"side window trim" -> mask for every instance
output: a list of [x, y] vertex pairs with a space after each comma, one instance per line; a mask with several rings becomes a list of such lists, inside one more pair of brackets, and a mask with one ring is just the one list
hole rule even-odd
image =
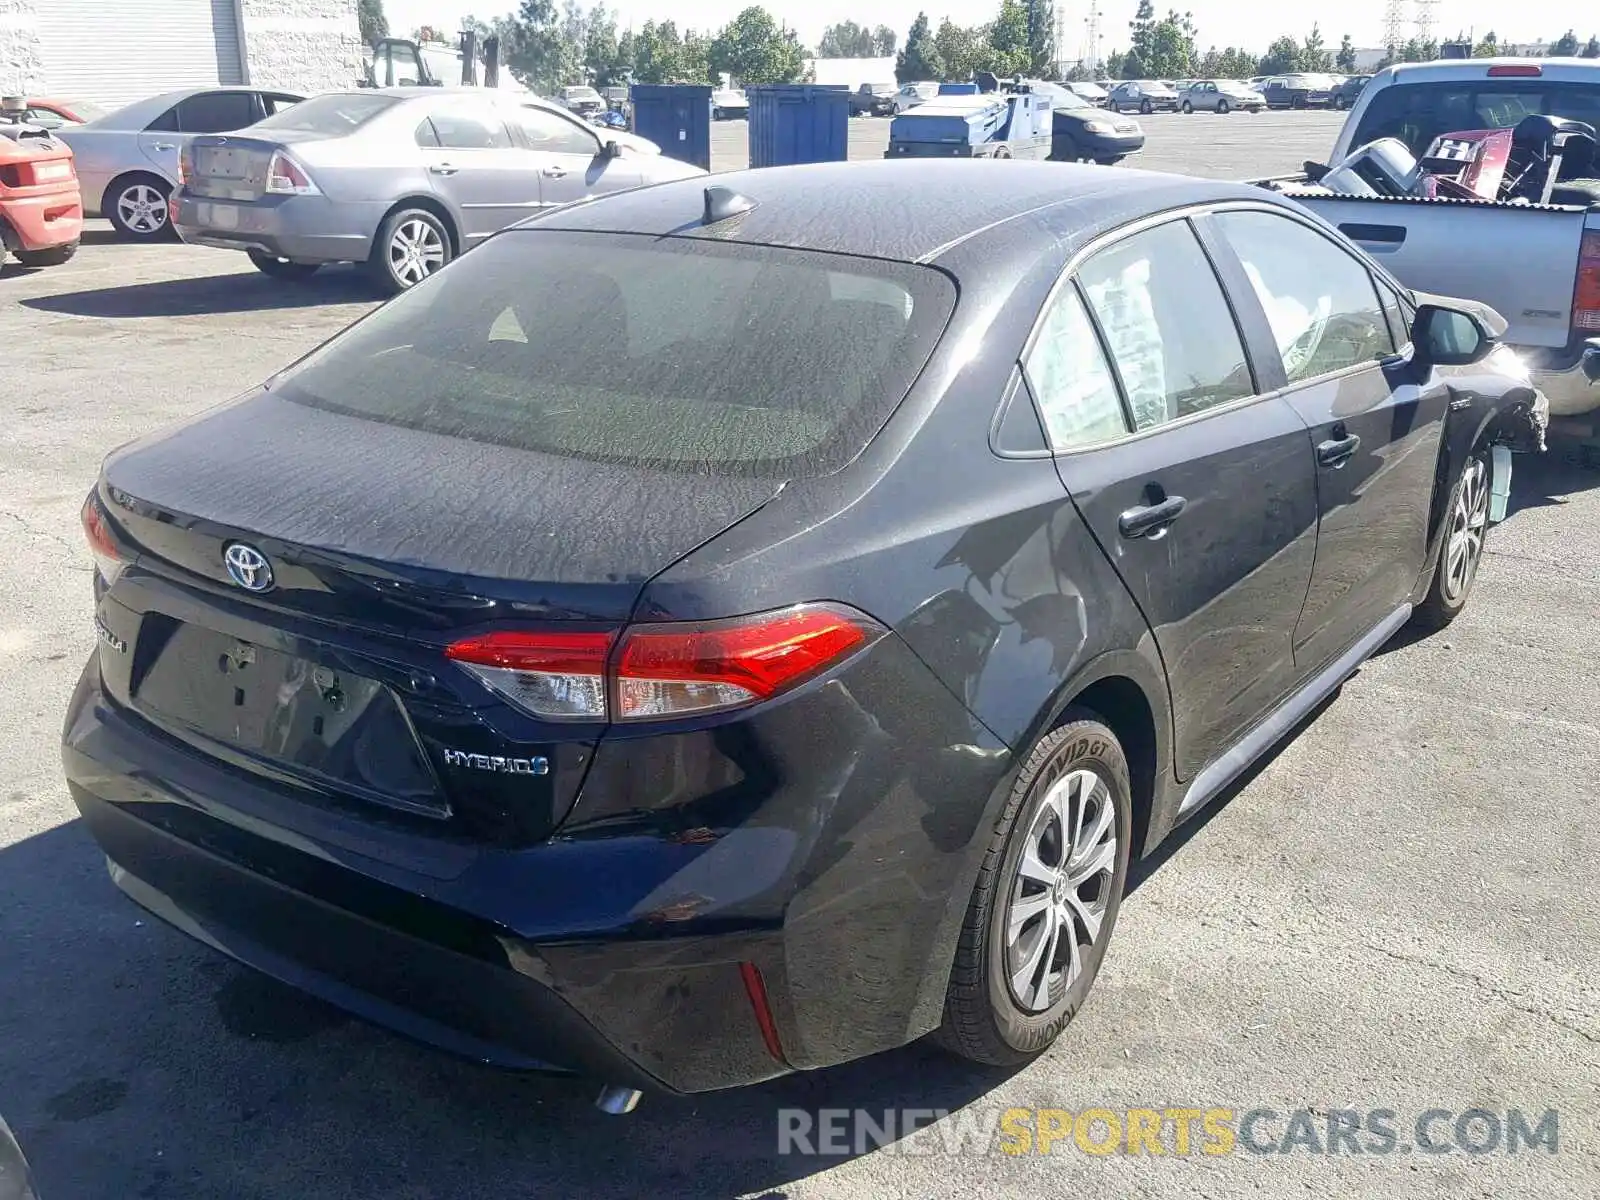
[[[1093, 329], [1099, 349], [1114, 382], [1129, 432], [1118, 438], [1108, 439], [1089, 445], [1051, 450], [1051, 457], [1063, 457], [1095, 451], [1175, 430], [1276, 397], [1285, 385], [1269, 386], [1258, 368], [1258, 354], [1244, 328], [1225, 274], [1200, 226], [1212, 212], [1246, 209], [1281, 213], [1277, 206], [1244, 203], [1211, 203], [1150, 215], [1092, 240], [1076, 250], [1057, 277], [1033, 321], [1016, 362], [1025, 388], [1042, 428], [1044, 423], [1025, 364], [1048, 321], [1050, 310], [1065, 289], [1072, 288]], [[1078, 280], [1078, 270], [1088, 259], [1128, 238], [1174, 221], [1188, 224], [1212, 270], [1232, 316], [1255, 391], [1238, 399], [1139, 430], [1135, 424], [1125, 383], [1098, 316]], [[1256, 309], [1261, 323], [1267, 330], [1268, 364], [1276, 363], [1279, 375], [1283, 370], [1266, 318], [1251, 288], [1246, 304]], [[1225, 248], [1224, 260], [1230, 259], [1248, 288], [1242, 266], [1229, 248]]]
[[[1274, 368], [1278, 381], [1271, 389], [1272, 393], [1293, 390], [1381, 366], [1387, 359], [1377, 359], [1361, 362], [1289, 383], [1264, 308], [1244, 272], [1242, 262], [1224, 236], [1213, 229], [1213, 239], [1218, 247], [1218, 252], [1233, 264], [1243, 285], [1242, 299], [1237, 302], [1258, 315], [1265, 334], [1263, 345], [1265, 361]], [[1294, 222], [1320, 237], [1364, 270], [1373, 288], [1374, 299], [1381, 301], [1377, 276], [1369, 263], [1343, 246], [1314, 222], [1280, 206], [1240, 202], [1213, 205], [1199, 217], [1206, 222], [1214, 214], [1230, 212], [1261, 212]], [[1397, 350], [1391, 359], [1402, 352]]]

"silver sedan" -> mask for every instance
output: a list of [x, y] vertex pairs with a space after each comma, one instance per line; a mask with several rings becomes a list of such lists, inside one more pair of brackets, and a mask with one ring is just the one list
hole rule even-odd
[[177, 182], [181, 146], [193, 135], [238, 130], [300, 102], [300, 95], [246, 87], [210, 87], [171, 92], [140, 101], [82, 125], [67, 125], [55, 133], [72, 147], [86, 216], [104, 215], [123, 238], [148, 241], [169, 236], [168, 202]]
[[330, 262], [362, 262], [382, 285], [395, 292], [411, 286], [492, 233], [531, 215], [600, 193], [704, 174], [699, 168], [664, 157], [653, 143], [630, 134], [596, 128], [535, 97], [488, 90], [395, 88], [326, 92], [236, 135], [197, 137], [184, 155], [184, 184], [173, 200], [173, 222], [184, 241], [245, 251], [260, 270], [278, 278], [303, 279]]

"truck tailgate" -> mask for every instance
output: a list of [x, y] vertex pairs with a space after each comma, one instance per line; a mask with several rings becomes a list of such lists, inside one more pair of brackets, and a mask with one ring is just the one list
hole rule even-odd
[[1475, 299], [1493, 306], [1509, 323], [1505, 341], [1514, 346], [1563, 347], [1571, 336], [1571, 312], [1586, 211], [1575, 207], [1517, 205], [1457, 200], [1352, 197], [1325, 193], [1291, 192], [1290, 197], [1331, 223], [1409, 287], [1438, 294]]

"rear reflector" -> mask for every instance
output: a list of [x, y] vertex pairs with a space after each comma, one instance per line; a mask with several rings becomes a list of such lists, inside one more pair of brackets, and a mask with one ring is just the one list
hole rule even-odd
[[499, 631], [453, 643], [445, 652], [493, 690], [526, 712], [543, 718], [586, 721], [671, 719], [738, 708], [771, 698], [831, 668], [872, 643], [886, 631], [861, 613], [840, 605], [817, 603], [761, 614], [711, 622], [642, 624], [629, 627], [619, 638], [608, 632]]
[[784, 1062], [784, 1056], [762, 976], [758, 967], [751, 962], [740, 962], [739, 967], [742, 979], [766, 1048], [774, 1059]]
[[272, 194], [315, 195], [320, 193], [303, 168], [285, 153], [278, 151], [273, 154], [267, 170], [266, 192]]
[[1487, 70], [1487, 76], [1491, 78], [1520, 77], [1537, 77], [1542, 76], [1542, 67], [1537, 64], [1516, 64], [1491, 66]]
[[1600, 330], [1600, 231], [1587, 231], [1582, 237], [1573, 302], [1573, 308], [1571, 324], [1573, 328], [1587, 331]]
[[109, 523], [96, 496], [92, 492], [85, 501], [80, 514], [81, 521], [97, 571], [108, 586], [116, 581], [125, 567], [125, 561], [109, 529]]

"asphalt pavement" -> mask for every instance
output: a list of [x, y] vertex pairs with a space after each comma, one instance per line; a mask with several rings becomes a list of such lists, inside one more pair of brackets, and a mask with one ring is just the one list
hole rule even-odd
[[[353, 272], [331, 270], [306, 287], [267, 280], [227, 251], [114, 244], [102, 225], [67, 267], [0, 276], [0, 340], [8, 385], [0, 441], [0, 791], [0, 1108], [34, 1161], [44, 1200], [467, 1200], [530, 1195], [808, 1198], [1126, 1196], [1157, 1197], [1593, 1197], [1600, 1194], [1600, 916], [1600, 840], [1593, 821], [1600, 768], [1600, 683], [1593, 663], [1600, 602], [1600, 474], [1561, 458], [1519, 459], [1510, 519], [1494, 531], [1470, 609], [1447, 633], [1391, 644], [1243, 785], [1139, 869], [1102, 974], [1084, 1011], [1052, 1052], [1021, 1072], [973, 1072], [920, 1045], [845, 1067], [693, 1100], [648, 1099], [630, 1118], [595, 1113], [588, 1083], [500, 1074], [420, 1049], [239, 968], [144, 916], [114, 890], [66, 795], [57, 759], [61, 713], [92, 644], [89, 564], [77, 509], [106, 450], [232, 396], [372, 307], [376, 298]], [[1142, 165], [1232, 178], [1291, 170], [1330, 147], [1338, 119], [1327, 114], [1154, 116]], [[1131, 1108], [1272, 1111], [1224, 1153], [1094, 1153]], [[781, 1121], [829, 1129], [824, 1109], [894, 1110], [949, 1109], [929, 1130], [876, 1150], [846, 1135], [834, 1154], [779, 1153]], [[1338, 1110], [1390, 1110], [1400, 1134], [1389, 1151], [1328, 1136]], [[1085, 1139], [1066, 1133], [1048, 1155], [988, 1130], [1074, 1130], [1072, 1114], [1107, 1110]], [[716, 128], [717, 167], [739, 164], [743, 125]], [[880, 154], [887, 123], [858, 122], [855, 155]], [[1515, 1119], [1543, 1129], [1537, 1143], [1506, 1152]], [[1428, 1110], [1437, 1145], [1437, 1154], [1413, 1136]]]

